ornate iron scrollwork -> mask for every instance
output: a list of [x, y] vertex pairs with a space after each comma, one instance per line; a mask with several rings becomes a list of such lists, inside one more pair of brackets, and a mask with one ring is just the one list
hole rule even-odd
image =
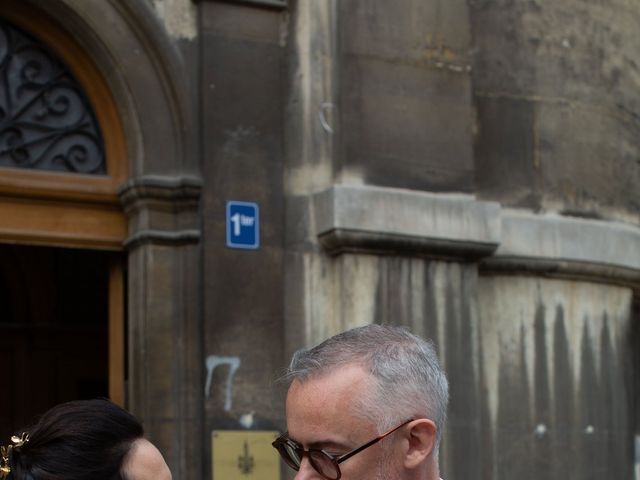
[[0, 18], [0, 166], [18, 168], [59, 171], [86, 174], [107, 174], [102, 136], [94, 113], [79, 83], [52, 51], [35, 38], [4, 19]]

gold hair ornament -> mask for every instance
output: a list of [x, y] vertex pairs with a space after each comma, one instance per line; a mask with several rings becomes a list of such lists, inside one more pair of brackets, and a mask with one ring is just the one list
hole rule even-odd
[[9, 463], [11, 451], [14, 449], [18, 450], [22, 446], [29, 441], [29, 437], [27, 433], [23, 432], [20, 436], [12, 436], [11, 439], [12, 444], [5, 446], [0, 446], [0, 480], [4, 480], [8, 477], [11, 472], [11, 468]]

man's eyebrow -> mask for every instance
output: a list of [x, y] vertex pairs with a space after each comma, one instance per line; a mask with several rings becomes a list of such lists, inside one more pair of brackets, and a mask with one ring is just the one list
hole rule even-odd
[[[354, 447], [335, 440], [326, 439], [328, 440], [318, 440], [309, 443], [305, 445], [306, 449], [312, 448], [313, 449], [334, 449], [348, 451]], [[301, 442], [295, 438], [290, 436], [288, 432], [285, 432], [285, 437], [300, 445], [303, 445], [303, 442]]]
[[346, 452], [353, 448], [353, 447], [344, 443], [334, 440], [330, 440], [319, 440], [308, 444], [307, 448], [311, 448], [325, 450], [330, 449], [335, 450], [342, 451]]

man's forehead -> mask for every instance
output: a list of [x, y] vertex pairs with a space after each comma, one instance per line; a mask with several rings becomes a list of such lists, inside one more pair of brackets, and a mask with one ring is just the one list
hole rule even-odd
[[371, 383], [371, 378], [360, 366], [350, 366], [320, 375], [312, 376], [302, 380], [295, 380], [290, 386], [287, 397], [286, 408], [287, 423], [290, 429], [302, 423], [314, 423], [326, 425], [343, 422], [345, 417], [360, 416], [361, 402], [362, 398], [368, 394]]
[[311, 446], [352, 445], [377, 432], [376, 427], [364, 418], [361, 401], [367, 392], [370, 378], [362, 369], [351, 368], [319, 376], [309, 377], [303, 381], [297, 380], [291, 384], [286, 403], [286, 417], [288, 433], [292, 438], [308, 447]]

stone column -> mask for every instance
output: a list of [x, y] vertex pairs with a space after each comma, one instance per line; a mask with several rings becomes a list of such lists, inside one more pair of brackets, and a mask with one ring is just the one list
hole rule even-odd
[[201, 478], [203, 434], [202, 428], [203, 410], [202, 398], [203, 380], [202, 331], [200, 305], [200, 261], [198, 205], [200, 182], [197, 178], [146, 176], [131, 180], [121, 191], [121, 200], [129, 217], [129, 238], [126, 243], [128, 254], [128, 352], [127, 407], [142, 420], [148, 436], [163, 452], [175, 478], [190, 479]]

